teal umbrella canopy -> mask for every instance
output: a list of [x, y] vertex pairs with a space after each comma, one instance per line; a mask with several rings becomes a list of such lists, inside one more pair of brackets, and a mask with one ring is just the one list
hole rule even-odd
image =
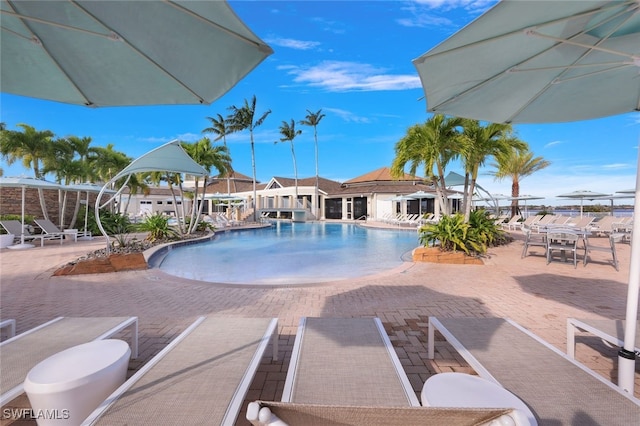
[[462, 30], [413, 61], [419, 73], [425, 93], [428, 111], [492, 122], [532, 123], [577, 121], [619, 114], [640, 109], [640, 3], [635, 0], [619, 1], [565, 1], [550, 3], [534, 1], [502, 1]]
[[236, 15], [225, 1], [121, 1], [99, 0], [87, 1], [65, 0], [36, 1], [16, 0], [12, 1], [2, 0], [0, 22], [2, 33], [0, 40], [2, 92], [86, 106], [165, 105], [172, 104], [209, 104], [223, 95], [274, 51], [256, 36]]

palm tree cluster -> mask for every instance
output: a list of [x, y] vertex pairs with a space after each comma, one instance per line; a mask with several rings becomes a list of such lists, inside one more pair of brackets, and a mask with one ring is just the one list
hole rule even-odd
[[[408, 165], [410, 175], [416, 176], [419, 167], [423, 167], [426, 181], [434, 186], [440, 211], [447, 215], [451, 213], [447, 199], [445, 176], [447, 166], [454, 160], [461, 160], [465, 173], [465, 180], [463, 200], [464, 220], [469, 222], [473, 195], [475, 191], [479, 170], [491, 158], [495, 159], [494, 167], [498, 170], [493, 174], [496, 179], [512, 178], [512, 197], [519, 197], [519, 180], [551, 164], [540, 157], [534, 157], [527, 143], [517, 138], [510, 124], [491, 123], [483, 125], [477, 120], [452, 117], [436, 114], [421, 124], [417, 124], [409, 128], [405, 136], [396, 143], [395, 150], [396, 155], [393, 161], [391, 171], [395, 178], [402, 178]], [[513, 200], [514, 215], [517, 209], [517, 200]]]
[[[256, 210], [257, 188], [254, 131], [257, 127], [261, 126], [271, 112], [270, 108], [256, 119], [256, 95], [250, 100], [245, 99], [242, 107], [234, 106], [229, 107], [230, 113], [226, 118], [219, 114], [215, 117], [207, 117], [211, 124], [208, 128], [203, 129], [202, 133], [212, 133], [216, 135], [215, 141], [222, 139], [225, 147], [227, 146], [226, 137], [233, 133], [248, 130], [250, 138], [252, 169], [253, 196], [251, 209], [255, 220]], [[278, 142], [290, 142], [294, 171], [296, 203], [298, 196], [298, 190], [297, 167], [294, 144], [294, 139], [301, 134], [301, 130], [295, 128], [295, 122], [292, 118], [289, 122], [283, 120], [279, 130], [282, 136]], [[307, 110], [307, 116], [298, 123], [302, 125], [314, 127], [315, 153], [316, 177], [315, 191], [316, 199], [318, 199], [319, 187], [318, 147], [317, 136], [317, 126], [324, 116], [319, 109], [316, 113]], [[227, 191], [231, 193], [229, 175], [233, 171], [231, 167], [227, 171]]]

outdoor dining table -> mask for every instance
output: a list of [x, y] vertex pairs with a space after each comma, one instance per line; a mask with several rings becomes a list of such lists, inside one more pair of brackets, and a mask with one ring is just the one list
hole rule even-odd
[[[585, 258], [587, 254], [588, 240], [590, 232], [585, 229], [562, 226], [551, 226], [540, 227], [539, 232], [544, 234], [547, 241], [547, 251], [549, 250], [548, 245], [548, 235], [551, 233], [556, 234], [553, 239], [556, 244], [562, 246], [566, 245], [568, 250], [573, 248], [568, 247], [573, 244], [576, 235], [578, 237], [578, 241], [582, 241]], [[561, 250], [561, 259], [563, 262], [567, 262], [566, 254], [566, 250]], [[575, 248], [577, 251], [577, 242]]]

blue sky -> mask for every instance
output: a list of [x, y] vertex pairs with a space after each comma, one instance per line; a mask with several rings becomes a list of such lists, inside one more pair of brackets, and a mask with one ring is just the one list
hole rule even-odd
[[[308, 111], [321, 110], [326, 115], [318, 127], [321, 176], [343, 181], [391, 164], [394, 157], [394, 146], [410, 126], [429, 119], [418, 75], [411, 61], [427, 51], [470, 22], [495, 2], [482, 0], [423, 0], [419, 1], [289, 1], [229, 2], [237, 14], [255, 33], [276, 51], [224, 96], [208, 106], [180, 106], [88, 108], [4, 94], [0, 96], [0, 120], [13, 130], [18, 123], [26, 123], [40, 130], [51, 130], [59, 137], [71, 135], [92, 138], [94, 147], [113, 143], [115, 148], [134, 158], [173, 139], [195, 141], [203, 136], [201, 131], [210, 124], [206, 116], [228, 115], [228, 108], [256, 95], [258, 116], [269, 109], [273, 111], [255, 132], [257, 177], [261, 182], [275, 176], [293, 177], [293, 164], [289, 144], [273, 144], [281, 138], [278, 130], [282, 121], [303, 120]], [[547, 197], [542, 203], [549, 205], [566, 204], [556, 195], [582, 189], [608, 193], [635, 187], [640, 127], [640, 113], [632, 113], [611, 118], [563, 124], [515, 125], [518, 136], [529, 144], [534, 153], [552, 162], [552, 166], [521, 181], [521, 193]], [[304, 132], [294, 140], [299, 178], [315, 175], [313, 128], [297, 125]], [[248, 131], [229, 136], [227, 140], [236, 170], [251, 177], [251, 158]], [[479, 176], [479, 183], [493, 193], [509, 194], [511, 181], [497, 182], [485, 173], [488, 167]], [[17, 165], [9, 166], [3, 161], [4, 176], [32, 175]], [[462, 172], [461, 167], [455, 163], [448, 170]]]

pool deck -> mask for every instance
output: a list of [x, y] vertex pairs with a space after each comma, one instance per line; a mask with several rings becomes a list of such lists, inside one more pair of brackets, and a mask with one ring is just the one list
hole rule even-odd
[[[140, 358], [130, 363], [130, 375], [156, 354], [200, 315], [239, 317], [275, 317], [279, 318], [280, 348], [279, 362], [264, 358], [246, 401], [258, 399], [280, 400], [299, 319], [303, 316], [338, 317], [380, 317], [417, 394], [428, 377], [436, 373], [449, 371], [472, 372], [459, 355], [444, 341], [437, 341], [436, 360], [427, 360], [426, 327], [428, 316], [509, 317], [562, 351], [566, 350], [566, 321], [567, 317], [623, 319], [625, 312], [630, 253], [629, 244], [617, 244], [621, 270], [616, 272], [607, 253], [593, 252], [586, 267], [556, 262], [547, 265], [542, 248], [532, 247], [527, 258], [521, 259], [522, 234], [512, 231], [515, 241], [509, 245], [490, 249], [483, 266], [411, 263], [382, 274], [358, 279], [313, 285], [280, 287], [219, 285], [172, 277], [156, 269], [105, 274], [52, 277], [52, 273], [62, 265], [104, 245], [104, 240], [57, 243], [53, 242], [26, 251], [0, 250], [0, 306], [2, 319], [15, 318], [18, 334], [58, 316], [139, 316]], [[597, 338], [583, 336], [577, 339], [576, 359], [613, 382], [617, 381], [617, 351], [606, 346]], [[28, 400], [23, 395], [10, 403], [11, 407], [28, 407]], [[637, 362], [635, 396], [640, 398], [640, 368]], [[591, 241], [605, 246], [606, 239], [598, 238]], [[20, 421], [13, 424], [35, 424], [35, 422]], [[237, 425], [249, 424], [241, 418]], [[248, 268], [252, 259], [246, 259]]]

